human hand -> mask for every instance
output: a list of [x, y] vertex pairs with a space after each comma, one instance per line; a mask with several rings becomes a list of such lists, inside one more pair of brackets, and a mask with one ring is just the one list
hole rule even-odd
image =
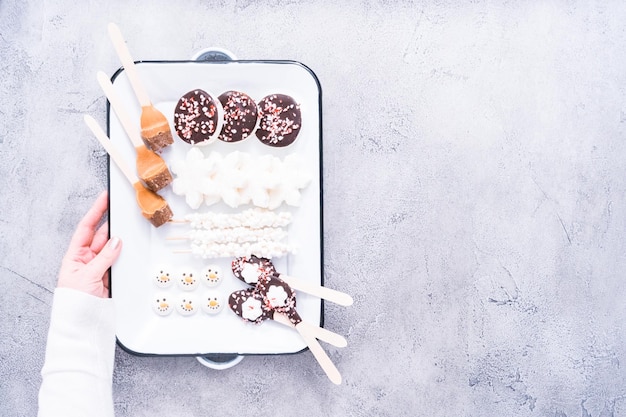
[[106, 191], [101, 193], [89, 210], [79, 223], [74, 233], [60, 268], [57, 286], [75, 289], [98, 297], [107, 298], [109, 294], [109, 269], [118, 257], [121, 251], [121, 240], [116, 237], [108, 239], [108, 223], [104, 223], [96, 230], [98, 224], [108, 208], [108, 196]]

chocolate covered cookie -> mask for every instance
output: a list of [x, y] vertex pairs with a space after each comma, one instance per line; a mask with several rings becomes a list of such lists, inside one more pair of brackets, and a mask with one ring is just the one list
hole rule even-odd
[[224, 112], [224, 120], [222, 128], [218, 138], [225, 142], [238, 142], [245, 139], [253, 133], [256, 127], [258, 116], [257, 105], [251, 97], [242, 92], [230, 90], [225, 92], [218, 97]]
[[264, 144], [275, 147], [283, 147], [292, 144], [298, 136], [301, 126], [301, 115], [300, 106], [292, 97], [282, 94], [273, 94], [265, 97], [258, 103], [259, 123], [256, 133], [257, 138]]
[[221, 123], [221, 105], [208, 93], [200, 89], [195, 89], [187, 93], [180, 98], [174, 110], [174, 125], [176, 133], [182, 140], [190, 144], [199, 144], [206, 143], [212, 139], [217, 133]]

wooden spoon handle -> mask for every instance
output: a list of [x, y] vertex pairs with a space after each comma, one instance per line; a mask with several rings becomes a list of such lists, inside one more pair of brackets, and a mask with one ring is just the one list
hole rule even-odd
[[84, 120], [87, 125], [117, 165], [128, 180], [133, 185], [139, 181], [137, 176], [125, 162], [118, 150], [112, 144], [106, 133], [102, 129], [95, 119], [89, 115], [85, 115]]
[[292, 288], [327, 300], [343, 306], [349, 306], [353, 304], [353, 298], [348, 294], [335, 290], [318, 285], [314, 285], [299, 279], [281, 274], [280, 278], [288, 284]]
[[107, 75], [100, 70], [97, 74], [97, 78], [99, 83], [119, 120], [131, 141], [134, 147], [145, 146], [141, 138], [138, 128], [138, 125], [135, 129], [128, 113], [125, 108], [123, 102], [115, 90]]
[[[347, 340], [343, 336], [321, 327], [302, 321], [299, 325], [308, 328], [305, 330], [317, 339], [328, 343], [334, 346], [342, 348], [347, 346]], [[291, 327], [295, 327], [288, 318], [283, 313], [274, 312], [272, 319], [277, 322]]]
[[300, 324], [296, 325], [296, 329], [305, 341], [309, 349], [316, 359], [330, 380], [337, 385], [341, 384], [342, 378], [340, 373], [314, 336], [310, 332], [308, 328], [304, 327]]
[[128, 78], [140, 104], [143, 107], [151, 106], [151, 102], [147, 93], [138, 75], [135, 64], [131, 56], [124, 39], [118, 26], [114, 23], [109, 23], [108, 28], [110, 38], [121, 62], [127, 73]]
[[303, 321], [299, 325], [307, 328], [311, 335], [322, 341], [324, 341], [334, 346], [342, 348], [347, 346], [347, 340], [342, 336], [336, 333], [329, 330], [312, 324], [308, 322]]

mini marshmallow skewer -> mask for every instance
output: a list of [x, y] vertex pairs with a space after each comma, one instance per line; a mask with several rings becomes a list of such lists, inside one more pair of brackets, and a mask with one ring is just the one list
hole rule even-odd
[[113, 85], [104, 72], [100, 71], [97, 74], [98, 81], [127, 135], [135, 148], [137, 156], [136, 161], [137, 172], [139, 176], [150, 189], [156, 192], [168, 185], [172, 182], [173, 178], [163, 158], [145, 146], [139, 133], [139, 130], [135, 129], [125, 108], [123, 102], [114, 89]]
[[147, 188], [142, 184], [137, 176], [125, 162], [117, 149], [112, 144], [110, 140], [94, 118], [88, 115], [84, 115], [84, 121], [101, 144], [109, 154], [111, 158], [118, 166], [124, 175], [136, 191], [136, 199], [143, 216], [151, 222], [155, 227], [159, 227], [168, 221], [172, 216], [172, 212], [167, 202], [160, 196]]
[[230, 295], [229, 302], [229, 306], [231, 310], [248, 322], [256, 323], [260, 323], [265, 320], [274, 318], [277, 312], [284, 314], [298, 332], [303, 339], [331, 382], [338, 385], [341, 384], [342, 378], [340, 373], [327, 354], [320, 345], [310, 327], [305, 324], [300, 317], [295, 309], [295, 294], [288, 287], [284, 287], [285, 291], [281, 294], [277, 296], [273, 290], [271, 294], [258, 289], [250, 290], [242, 290], [234, 292]]
[[221, 243], [234, 242], [238, 243], [262, 241], [264, 240], [273, 241], [279, 241], [287, 237], [287, 232], [280, 228], [267, 227], [256, 229], [252, 229], [245, 227], [235, 227], [231, 228], [227, 228], [207, 230], [203, 229], [191, 230], [184, 236], [171, 236], [166, 238], [166, 240], [189, 240], [197, 244], [210, 243]]
[[286, 227], [292, 222], [292, 215], [289, 211], [277, 212], [259, 208], [251, 208], [234, 214], [217, 212], [195, 213], [188, 214], [182, 219], [174, 219], [170, 221], [177, 224], [188, 224], [194, 229], [208, 229], [221, 228], [246, 227], [254, 229], [266, 227]]
[[287, 283], [292, 288], [303, 292], [335, 303], [344, 306], [349, 306], [353, 304], [353, 298], [348, 294], [319, 285], [314, 285], [303, 280], [288, 276], [277, 272], [272, 262], [267, 258], [252, 255], [250, 258], [242, 257], [235, 259], [232, 263], [232, 270], [235, 277], [251, 285], [256, 285], [261, 280], [266, 280], [272, 276], [276, 276]]
[[199, 256], [206, 259], [213, 258], [222, 258], [226, 257], [233, 258], [249, 256], [253, 254], [257, 254], [269, 258], [282, 256], [294, 251], [293, 247], [286, 243], [274, 241], [264, 241], [238, 243], [234, 242], [222, 243], [206, 243], [200, 244], [192, 243], [190, 249], [174, 250], [173, 253], [178, 254], [191, 254]]

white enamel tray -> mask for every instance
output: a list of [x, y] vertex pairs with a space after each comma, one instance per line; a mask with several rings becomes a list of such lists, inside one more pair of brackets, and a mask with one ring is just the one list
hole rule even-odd
[[[206, 260], [191, 254], [175, 254], [174, 250], [190, 248], [186, 241], [167, 241], [167, 237], [184, 235], [190, 226], [177, 224], [167, 224], [157, 229], [142, 217], [135, 200], [134, 190], [114, 164], [110, 164], [110, 234], [121, 237], [124, 246], [120, 257], [111, 270], [111, 293], [116, 307], [116, 332], [119, 344], [130, 353], [149, 355], [273, 354], [294, 353], [305, 349], [306, 345], [295, 330], [270, 320], [258, 325], [244, 322], [226, 306], [218, 315], [209, 315], [200, 310], [192, 316], [182, 316], [176, 312], [164, 317], [155, 314], [151, 308], [156, 295], [165, 292], [174, 298], [183, 293], [175, 285], [166, 290], [157, 289], [152, 280], [157, 268], [164, 266], [171, 270], [186, 268], [199, 272], [207, 264], [216, 264], [222, 268], [224, 279], [214, 290], [221, 292], [225, 304], [231, 292], [248, 287], [233, 276], [230, 268], [231, 258]], [[304, 159], [313, 181], [302, 192], [302, 201], [299, 207], [282, 206], [275, 211], [291, 211], [294, 219], [288, 229], [288, 241], [299, 246], [297, 252], [273, 260], [279, 272], [322, 285], [321, 140], [321, 92], [317, 78], [307, 67], [293, 61], [232, 61], [226, 62], [166, 61], [138, 63], [137, 70], [154, 105], [165, 114], [172, 126], [174, 108], [180, 96], [193, 89], [203, 89], [216, 97], [226, 90], [238, 90], [246, 93], [257, 101], [269, 94], [280, 93], [292, 96], [301, 104], [302, 126], [298, 137], [292, 145], [282, 148], [271, 148], [252, 136], [239, 143], [216, 142], [200, 148], [207, 156], [212, 150], [224, 154], [239, 151], [262, 155], [271, 154], [282, 158], [294, 152]], [[192, 210], [181, 196], [175, 195], [169, 186], [158, 193], [167, 200], [177, 220], [192, 212], [233, 212], [252, 207], [244, 206], [234, 210], [221, 203]], [[127, 162], [134, 166], [135, 152], [115, 114], [109, 109], [109, 135], [114, 145], [119, 148]], [[140, 108], [123, 69], [112, 77], [113, 84], [139, 128]], [[322, 304], [318, 297], [297, 293], [297, 310], [304, 321], [322, 325]], [[169, 166], [175, 159], [183, 159], [191, 146], [178, 138], [174, 132], [174, 144], [163, 151], [162, 156]], [[201, 283], [191, 294], [201, 297], [208, 288]]]

